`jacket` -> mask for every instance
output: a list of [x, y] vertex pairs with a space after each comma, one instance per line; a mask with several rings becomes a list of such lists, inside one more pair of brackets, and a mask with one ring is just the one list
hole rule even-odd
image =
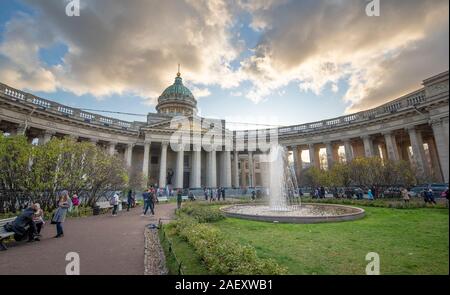
[[33, 221], [34, 210], [30, 207], [24, 210], [23, 210], [21, 214], [14, 220], [12, 229], [16, 234], [23, 235], [26, 231], [28, 227]]

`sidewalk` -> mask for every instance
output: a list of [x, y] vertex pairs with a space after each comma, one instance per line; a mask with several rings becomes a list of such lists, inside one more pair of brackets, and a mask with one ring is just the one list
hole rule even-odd
[[47, 223], [42, 232], [41, 242], [25, 243], [27, 242], [14, 243], [9, 246], [9, 250], [0, 252], [0, 275], [14, 274], [23, 275], [65, 275], [66, 262], [65, 257], [68, 252], [77, 252], [80, 256], [80, 271], [82, 275], [144, 275], [144, 229], [146, 224], [157, 223], [159, 218], [172, 218], [176, 204], [162, 204], [156, 206], [155, 216], [148, 215], [144, 217], [140, 216], [143, 208], [136, 208], [129, 212], [123, 211], [119, 212], [118, 216], [113, 217], [109, 214], [82, 218], [76, 218], [66, 219], [64, 226], [65, 237], [58, 239], [54, 239], [56, 232], [55, 226]]

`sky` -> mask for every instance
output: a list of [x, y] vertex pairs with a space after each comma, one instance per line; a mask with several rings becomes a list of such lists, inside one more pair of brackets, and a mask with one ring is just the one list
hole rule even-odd
[[380, 15], [370, 17], [366, 13], [367, 0], [129, 0], [80, 0], [80, 16], [69, 17], [65, 12], [70, 0], [0, 0], [0, 81], [11, 86], [73, 107], [140, 114], [136, 116], [115, 114], [111, 116], [130, 121], [145, 121], [145, 114], [155, 112], [155, 105], [160, 94], [173, 83], [179, 63], [184, 84], [191, 89], [198, 102], [199, 114], [204, 117], [225, 119], [236, 124], [227, 124], [230, 129], [247, 129], [254, 126], [241, 123], [252, 123], [270, 126], [292, 125], [323, 120], [375, 107], [419, 88], [422, 80], [449, 69], [449, 5], [447, 0], [380, 0]]

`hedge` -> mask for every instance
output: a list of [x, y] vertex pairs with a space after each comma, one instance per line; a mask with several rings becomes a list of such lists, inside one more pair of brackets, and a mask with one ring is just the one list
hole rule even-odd
[[249, 245], [244, 246], [236, 242], [230, 240], [219, 230], [203, 223], [199, 223], [196, 219], [188, 216], [180, 216], [175, 225], [176, 230], [178, 235], [194, 247], [196, 252], [202, 259], [208, 269], [212, 274], [223, 275], [279, 275], [287, 273], [287, 269], [278, 265], [274, 260], [258, 258], [255, 249]]

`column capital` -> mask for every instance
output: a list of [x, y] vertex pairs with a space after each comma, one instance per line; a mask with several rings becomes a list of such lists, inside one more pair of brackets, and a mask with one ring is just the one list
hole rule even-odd
[[161, 142], [161, 146], [162, 146], [166, 148], [168, 147], [170, 143], [168, 142], [170, 141], [163, 141]]
[[144, 141], [144, 145], [151, 145], [152, 141], [149, 139], [145, 139]]
[[[363, 135], [359, 137], [363, 139], [363, 140], [366, 139], [371, 139], [371, 135]], [[391, 134], [390, 130], [388, 133], [387, 131], [387, 134]], [[385, 135], [385, 133], [381, 133], [384, 135]]]
[[136, 143], [127, 143], [127, 146], [130, 148], [132, 148], [136, 146]]
[[442, 125], [443, 121], [443, 119], [441, 118], [436, 118], [434, 119], [430, 119], [428, 123], [431, 126]]
[[309, 143], [308, 146], [310, 148], [315, 148], [315, 144], [313, 143]]
[[416, 131], [417, 129], [418, 128], [414, 125], [410, 126], [408, 126], [404, 128], [405, 130], [409, 132], [410, 131]]
[[116, 141], [111, 141], [107, 143], [111, 146], [115, 146], [119, 143]]

